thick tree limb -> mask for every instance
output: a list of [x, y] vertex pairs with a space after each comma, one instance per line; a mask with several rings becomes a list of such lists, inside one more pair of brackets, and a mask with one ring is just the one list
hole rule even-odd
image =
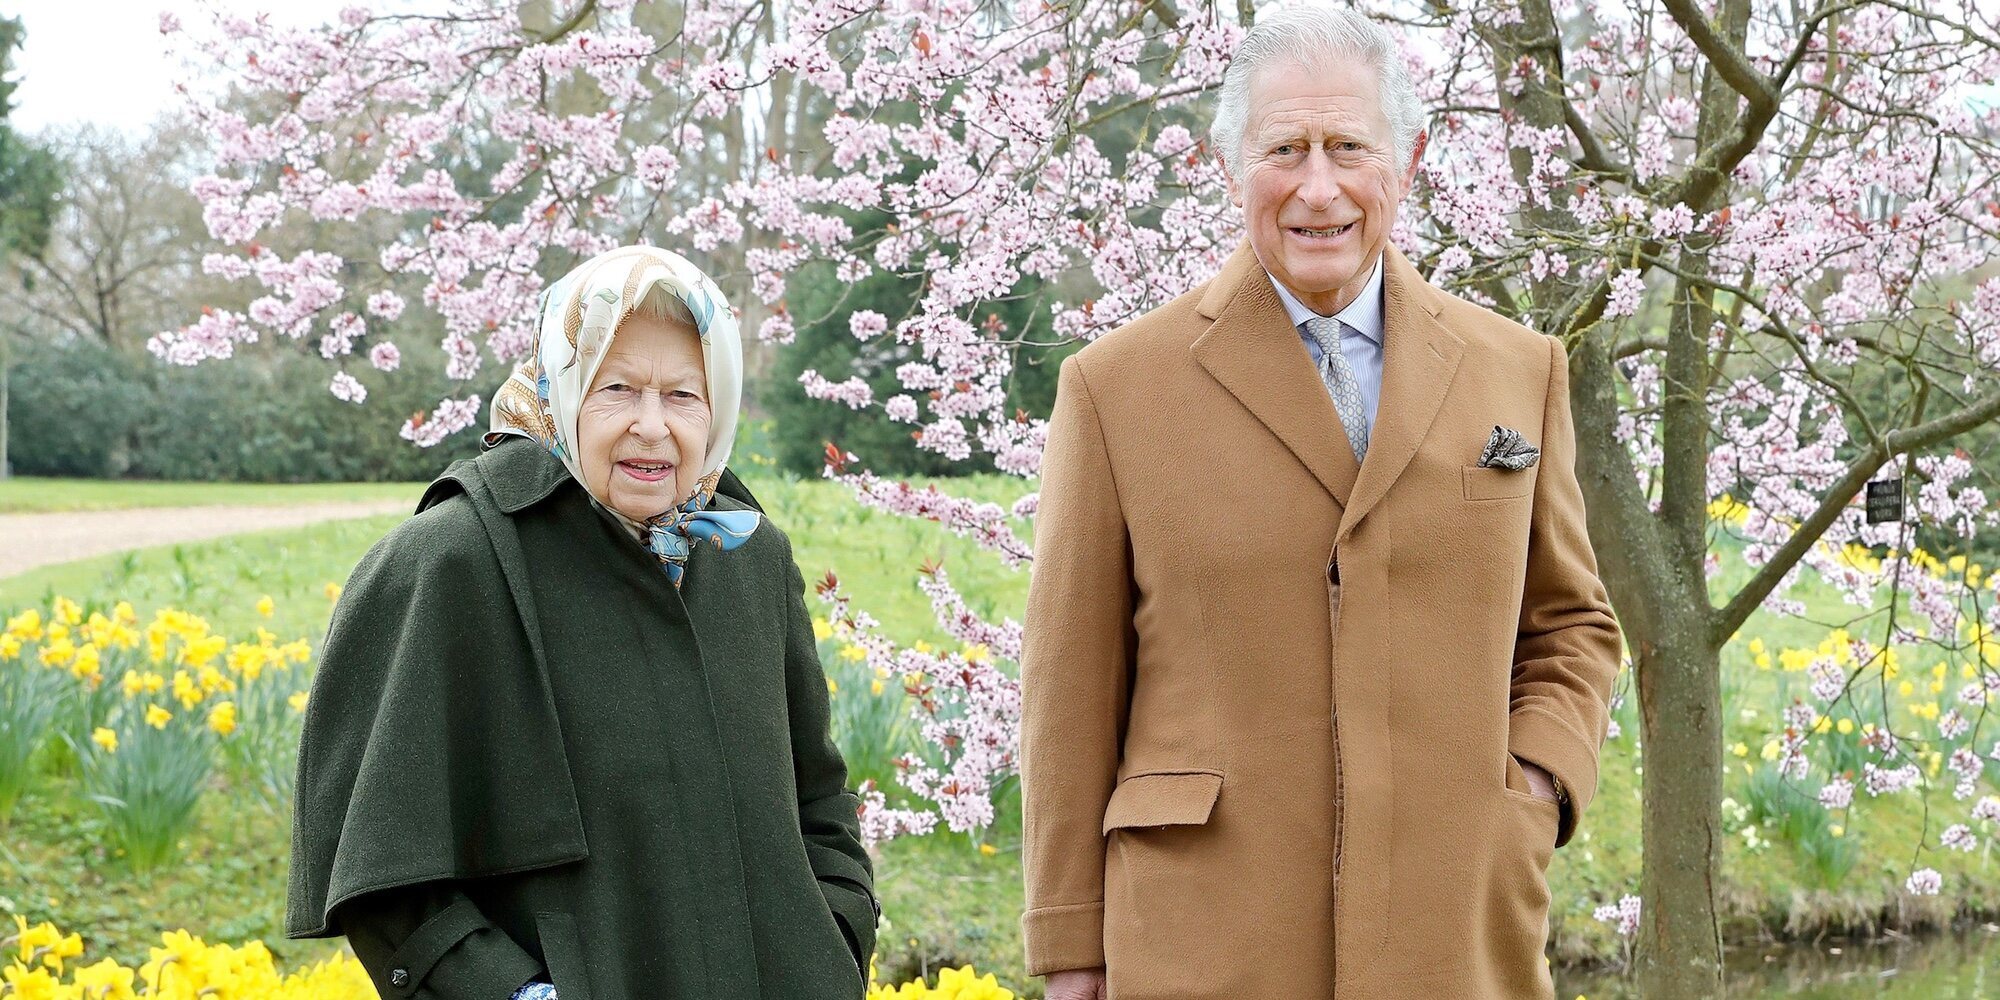
[[1565, 99], [1563, 103], [1565, 123], [1572, 136], [1577, 142], [1582, 153], [1579, 166], [1621, 182], [1630, 183], [1630, 168], [1612, 156], [1572, 102]]
[[1694, 0], [1662, 0], [1662, 6], [1672, 18], [1689, 36], [1723, 81], [1749, 102], [1753, 113], [1760, 107], [1776, 108], [1778, 93], [1772, 82], [1755, 68], [1740, 48], [1722, 36]]

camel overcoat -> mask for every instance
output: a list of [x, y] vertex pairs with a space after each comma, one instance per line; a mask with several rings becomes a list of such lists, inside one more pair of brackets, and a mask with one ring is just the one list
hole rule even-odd
[[[1548, 998], [1546, 866], [1590, 805], [1621, 641], [1585, 531], [1562, 344], [1435, 289], [1392, 247], [1385, 256], [1384, 382], [1366, 461], [1358, 464], [1318, 373], [1254, 253], [1245, 245], [1215, 279], [1090, 345], [1064, 363], [1045, 452], [1022, 668], [1027, 963], [1034, 974], [1106, 965], [1112, 1000]], [[1496, 424], [1517, 430], [1542, 451], [1538, 465], [1517, 472], [1477, 465]], [[1530, 794], [1518, 761], [1545, 767], [1567, 792], [1566, 806]]]

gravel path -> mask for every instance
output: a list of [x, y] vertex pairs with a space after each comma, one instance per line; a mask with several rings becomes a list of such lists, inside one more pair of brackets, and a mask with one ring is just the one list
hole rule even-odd
[[355, 502], [329, 502], [276, 506], [210, 506], [19, 514], [0, 514], [0, 580], [38, 567], [132, 549], [213, 538], [233, 534], [303, 526], [326, 521], [408, 512], [413, 504], [405, 499]]

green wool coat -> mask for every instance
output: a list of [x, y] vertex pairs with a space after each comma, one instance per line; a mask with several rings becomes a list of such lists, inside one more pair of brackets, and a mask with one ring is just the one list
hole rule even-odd
[[[681, 591], [620, 524], [594, 505], [557, 459], [526, 439], [508, 439], [476, 459], [456, 463], [428, 489], [417, 513], [374, 547], [355, 570], [335, 611], [308, 704], [300, 751], [286, 932], [295, 938], [346, 934], [384, 997], [503, 1000], [530, 978], [553, 981], [562, 1000], [860, 998], [879, 908], [843, 761], [830, 737], [828, 693], [789, 541], [768, 519], [736, 550], [696, 547]], [[754, 498], [727, 474], [715, 509], [754, 509]]]

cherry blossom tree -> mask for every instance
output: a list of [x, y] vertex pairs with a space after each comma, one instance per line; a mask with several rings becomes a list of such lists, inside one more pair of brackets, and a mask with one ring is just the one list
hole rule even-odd
[[[2000, 605], [1992, 579], [1919, 553], [1969, 549], [1997, 520], [1983, 471], [1953, 445], [2000, 418], [2000, 280], [1981, 274], [2000, 236], [1993, 80], [2000, 69], [2000, 24], [1974, 2], [1509, 0], [1475, 5], [1384, 1], [1365, 6], [1404, 31], [1406, 57], [1434, 115], [1429, 153], [1393, 238], [1439, 285], [1561, 339], [1568, 346], [1580, 474], [1604, 577], [1628, 634], [1645, 752], [1643, 896], [1611, 909], [1637, 936], [1641, 984], [1650, 997], [1710, 997], [1721, 989], [1716, 897], [1723, 773], [1720, 653], [1757, 609], [1799, 613], [1793, 587], [1809, 574], [1840, 589], [1857, 609], [1840, 648], [1811, 664], [1812, 698], [1791, 705], [1773, 738], [1781, 769], [1833, 809], [1930, 781], [1916, 761], [1946, 750], [1965, 816], [1947, 817], [1936, 849], [1963, 849], [2000, 816], [2000, 802], [1979, 795], [2000, 702]], [[479, 390], [524, 350], [543, 278], [581, 255], [640, 238], [705, 254], [761, 341], [780, 350], [802, 323], [842, 322], [874, 359], [901, 353], [899, 392], [880, 400], [856, 371], [806, 371], [808, 394], [908, 425], [921, 447], [1023, 478], [1017, 503], [980, 503], [871, 474], [868, 459], [829, 442], [825, 471], [865, 505], [936, 522], [1025, 569], [1044, 415], [1010, 411], [1004, 386], [1024, 348], [1096, 338], [1209, 277], [1240, 239], [1201, 105], [1257, 7], [1150, 0], [1094, 3], [952, 0], [573, 0], [549, 5], [463, 0], [438, 10], [349, 8], [334, 24], [299, 31], [226, 14], [195, 28], [163, 15], [161, 31], [225, 71], [229, 94], [191, 93], [190, 108], [217, 142], [217, 169], [195, 185], [217, 246], [203, 266], [264, 290], [245, 312], [215, 310], [151, 341], [158, 356], [183, 365], [225, 359], [244, 342], [280, 335], [316, 348], [337, 368], [398, 365], [397, 338], [435, 317], [450, 372], [467, 390], [403, 427], [419, 446], [465, 430], [482, 415]], [[871, 837], [989, 824], [995, 786], [1014, 774], [1020, 625], [973, 614], [939, 566], [918, 574], [943, 626], [975, 651], [943, 654], [899, 645], [829, 577], [820, 587], [838, 631], [915, 696], [929, 750], [901, 761], [902, 788], [865, 790]], [[1887, 710], [1896, 649], [1927, 643], [1974, 670], [1948, 712], [1915, 728]], [[375, 260], [272, 251], [265, 235], [279, 226], [400, 219]], [[904, 306], [842, 300], [825, 315], [794, 315], [786, 287], [815, 268], [850, 286], [880, 272], [919, 280], [922, 293]], [[1833, 710], [1871, 685], [1881, 693], [1863, 774], [1834, 773], [1809, 739]], [[1869, 525], [1857, 498], [1866, 482], [1907, 480], [1908, 518]], [[1733, 537], [1750, 571], [1723, 589], [1718, 541]], [[1905, 887], [1915, 895], [1944, 888], [1919, 857]], [[1028, 297], [1033, 320], [1000, 322], [992, 304]], [[421, 304], [390, 291], [391, 280], [421, 282]]]

